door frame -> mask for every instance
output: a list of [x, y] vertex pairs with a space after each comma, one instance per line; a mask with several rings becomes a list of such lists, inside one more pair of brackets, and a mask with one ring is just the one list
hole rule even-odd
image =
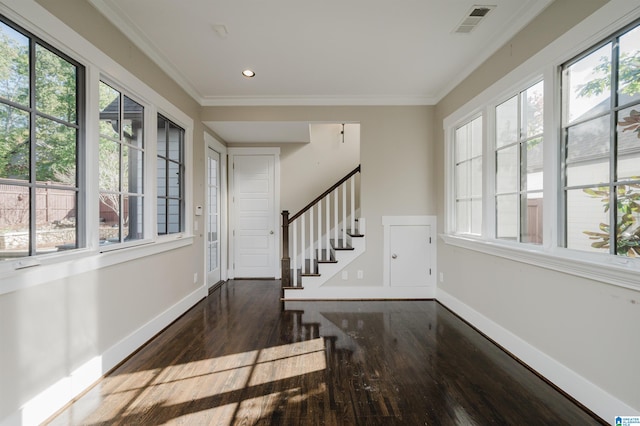
[[229, 204], [229, 249], [228, 254], [229, 258], [228, 269], [228, 274], [230, 279], [235, 278], [235, 243], [233, 235], [236, 225], [236, 218], [235, 205], [233, 200], [235, 196], [233, 163], [236, 156], [272, 155], [274, 159], [274, 217], [273, 228], [275, 232], [274, 249], [276, 252], [274, 258], [274, 263], [272, 266], [275, 279], [281, 279], [280, 256], [281, 249], [280, 200], [280, 147], [248, 147], [246, 148], [228, 148], [227, 152], [228, 156], [229, 180], [229, 190], [228, 195], [230, 200]]
[[[228, 196], [227, 173], [227, 160], [228, 156], [227, 147], [208, 133], [204, 131], [204, 141], [205, 139], [203, 160], [205, 179], [205, 187], [208, 181], [208, 150], [212, 149], [220, 154], [219, 170], [220, 178], [219, 208], [220, 212], [219, 218], [220, 228], [219, 240], [220, 262], [220, 280], [225, 281], [229, 278], [228, 273], [228, 236], [229, 232], [228, 219]], [[205, 211], [202, 217], [204, 222], [200, 234], [203, 239], [203, 274], [205, 287], [209, 289], [218, 283], [208, 283], [208, 276], [207, 260], [208, 252], [207, 237], [208, 227], [208, 211]], [[208, 208], [208, 195], [205, 190], [204, 198], [205, 210]]]

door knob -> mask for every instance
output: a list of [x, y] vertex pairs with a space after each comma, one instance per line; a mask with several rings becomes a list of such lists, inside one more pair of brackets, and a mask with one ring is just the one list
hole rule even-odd
[[396, 259], [397, 257], [398, 256], [394, 253], [394, 255], [393, 253], [391, 257], [393, 258], [391, 259]]
[[270, 234], [273, 235], [274, 233], [273, 229], [272, 231], [271, 229]]

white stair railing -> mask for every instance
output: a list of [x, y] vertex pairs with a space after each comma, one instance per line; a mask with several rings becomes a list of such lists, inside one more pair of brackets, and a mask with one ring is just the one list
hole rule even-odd
[[353, 232], [355, 228], [357, 197], [357, 175], [360, 171], [360, 165], [346, 176], [299, 212], [294, 215], [289, 219], [288, 211], [283, 211], [283, 246], [282, 269], [282, 287], [296, 287], [300, 286], [299, 274], [303, 275], [317, 274], [316, 266], [317, 262], [329, 261], [331, 257], [331, 234], [335, 244], [347, 245], [347, 227]]

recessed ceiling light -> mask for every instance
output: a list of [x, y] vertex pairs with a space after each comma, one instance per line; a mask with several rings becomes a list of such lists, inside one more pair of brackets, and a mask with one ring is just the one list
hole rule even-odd
[[255, 76], [255, 72], [249, 69], [244, 69], [246, 70], [242, 71], [242, 74], [244, 77], [251, 78]]

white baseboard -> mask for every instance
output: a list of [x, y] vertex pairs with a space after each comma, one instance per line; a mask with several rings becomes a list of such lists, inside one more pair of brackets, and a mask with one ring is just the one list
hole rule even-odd
[[159, 315], [102, 353], [82, 365], [68, 376], [63, 378], [27, 402], [16, 412], [0, 421], [0, 426], [23, 426], [38, 425], [63, 407], [140, 347], [203, 298], [207, 296], [207, 291], [204, 286], [199, 288]]
[[456, 298], [442, 290], [438, 288], [436, 300], [454, 312], [504, 348], [541, 375], [606, 421], [612, 421], [616, 416], [633, 414], [639, 411], [614, 397], [607, 392], [533, 346]]
[[436, 290], [434, 286], [414, 287], [371, 287], [355, 286], [349, 287], [345, 286], [341, 287], [335, 286], [324, 286], [316, 288], [305, 288], [300, 290], [296, 290], [287, 289], [284, 296], [285, 300], [360, 300], [365, 299], [369, 300], [380, 299], [430, 299], [435, 298]]

